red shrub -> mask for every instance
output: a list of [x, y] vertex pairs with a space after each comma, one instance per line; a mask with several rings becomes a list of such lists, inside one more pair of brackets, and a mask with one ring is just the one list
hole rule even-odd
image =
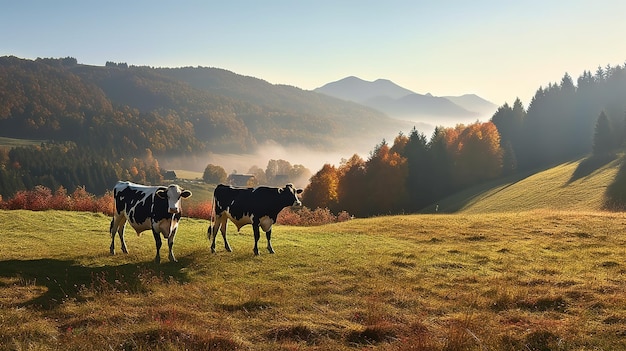
[[67, 194], [67, 190], [61, 185], [56, 191], [52, 197], [50, 201], [50, 208], [57, 210], [71, 210], [71, 197]]
[[207, 201], [195, 204], [190, 204], [186, 205], [183, 209], [183, 215], [191, 218], [206, 219], [206, 220], [210, 219], [212, 212], [212, 203]]
[[71, 196], [72, 202], [71, 210], [78, 211], [97, 212], [97, 207], [94, 195], [87, 192], [84, 187], [78, 186]]
[[335, 215], [327, 208], [316, 208], [314, 211], [306, 207], [295, 210], [289, 207], [282, 210], [279, 214], [277, 219], [277, 223], [286, 225], [303, 226], [312, 226], [325, 224], [348, 220], [352, 217], [346, 212], [344, 211], [340, 213], [340, 217]]
[[292, 225], [300, 225], [300, 217], [298, 213], [294, 211], [290, 208], [284, 208], [279, 214], [277, 218], [277, 224]]
[[50, 209], [50, 204], [52, 197], [52, 193], [50, 189], [46, 187], [41, 185], [37, 185], [32, 191], [27, 192], [27, 198], [26, 209], [38, 211]]
[[350, 220], [353, 218], [347, 211], [341, 211], [337, 216], [337, 222], [342, 222]]
[[113, 193], [110, 189], [101, 197], [96, 199], [95, 208], [96, 212], [99, 212], [108, 215], [112, 216], [114, 212], [115, 209]]
[[27, 201], [28, 196], [28, 192], [24, 190], [20, 190], [10, 199], [8, 200], [7, 205], [8, 209], [13, 210], [22, 209], [26, 209], [27, 207], [28, 199]]

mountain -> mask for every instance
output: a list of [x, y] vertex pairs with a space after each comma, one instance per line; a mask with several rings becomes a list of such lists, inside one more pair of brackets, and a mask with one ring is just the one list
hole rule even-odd
[[498, 107], [497, 105], [477, 95], [473, 94], [467, 94], [460, 96], [442, 96], [451, 101], [457, 105], [469, 111], [473, 111], [477, 113], [482, 116], [488, 116], [489, 118], [494, 114]]
[[392, 99], [398, 99], [411, 94], [416, 94], [408, 89], [403, 88], [388, 80], [381, 79], [371, 82], [366, 81], [356, 77], [351, 76], [335, 82], [332, 82], [314, 90], [314, 91], [339, 98], [344, 100], [353, 101], [359, 103], [365, 103], [369, 100], [381, 97], [388, 97]]
[[0, 57], [0, 136], [75, 142], [81, 145], [124, 153], [143, 152], [147, 147], [156, 155], [198, 154], [207, 152], [250, 153], [267, 144], [289, 147], [296, 145], [315, 151], [339, 150], [359, 144], [368, 148], [380, 141], [410, 128], [407, 123], [390, 118], [380, 111], [355, 103], [285, 85], [274, 85], [262, 80], [215, 68], [190, 68], [168, 69], [110, 63], [103, 67], [79, 64], [74, 58], [28, 60], [10, 56]]
[[371, 82], [366, 81], [356, 77], [349, 77], [333, 82], [315, 89], [314, 91], [342, 99], [359, 103], [381, 111], [394, 118], [425, 123], [432, 125], [453, 125], [459, 123], [467, 123], [479, 119], [488, 120], [497, 109], [496, 105], [476, 95], [470, 94], [457, 97], [451, 96], [439, 97], [428, 94], [422, 95], [399, 86], [389, 80], [381, 79]]

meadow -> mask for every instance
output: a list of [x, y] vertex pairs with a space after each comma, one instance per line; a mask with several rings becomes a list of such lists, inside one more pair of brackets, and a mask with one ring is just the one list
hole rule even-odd
[[0, 256], [0, 350], [459, 350], [626, 350], [626, 326], [625, 241], [626, 217], [620, 212], [539, 210], [483, 214], [429, 214], [379, 217], [311, 227], [274, 226], [273, 244], [277, 254], [252, 255], [252, 228], [245, 226], [239, 234], [230, 225], [229, 238], [234, 251], [226, 253], [220, 236], [216, 255], [210, 253], [205, 220], [183, 218], [174, 248], [179, 263], [166, 262], [167, 249], [162, 249], [163, 263], [153, 264], [154, 240], [149, 231], [138, 237], [127, 227], [128, 254], [109, 255], [109, 216], [85, 212], [1, 210], [3, 246]]

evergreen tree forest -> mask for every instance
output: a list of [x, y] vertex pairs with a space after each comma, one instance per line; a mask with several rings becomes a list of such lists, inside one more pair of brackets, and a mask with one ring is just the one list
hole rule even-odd
[[375, 147], [366, 161], [355, 155], [337, 167], [327, 164], [313, 176], [303, 195], [303, 202], [312, 207], [327, 207], [334, 211], [344, 210], [356, 216], [384, 215], [418, 211], [455, 192], [479, 183], [518, 172], [526, 172], [588, 155], [592, 158], [614, 157], [616, 149], [623, 146], [626, 135], [626, 65], [613, 67], [599, 68], [593, 73], [585, 70], [575, 83], [569, 74], [565, 74], [560, 82], [539, 88], [526, 110], [520, 100], [516, 99], [513, 105], [505, 104], [498, 109], [489, 122], [459, 125], [454, 128], [437, 128], [429, 140], [415, 129], [407, 136], [400, 133], [391, 146], [384, 141]]

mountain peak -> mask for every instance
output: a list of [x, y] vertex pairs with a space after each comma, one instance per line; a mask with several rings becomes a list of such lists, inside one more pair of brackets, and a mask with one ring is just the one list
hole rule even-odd
[[389, 80], [385, 79], [380, 79], [370, 82], [354, 76], [350, 76], [327, 84], [314, 90], [316, 92], [336, 97], [342, 99], [359, 103], [362, 103], [373, 98], [384, 96], [396, 99], [415, 93], [407, 89], [401, 87]]
[[437, 119], [432, 124], [440, 124], [441, 119], [453, 119], [457, 123], [465, 123], [478, 117], [489, 118], [496, 111], [496, 106], [474, 94], [466, 94], [458, 97], [452, 96], [435, 97], [430, 93], [423, 95], [415, 93], [398, 85], [387, 79], [379, 79], [370, 82], [354, 76], [350, 76], [343, 79], [329, 83], [313, 91], [351, 101], [371, 107], [383, 112], [392, 117], [403, 119]]

